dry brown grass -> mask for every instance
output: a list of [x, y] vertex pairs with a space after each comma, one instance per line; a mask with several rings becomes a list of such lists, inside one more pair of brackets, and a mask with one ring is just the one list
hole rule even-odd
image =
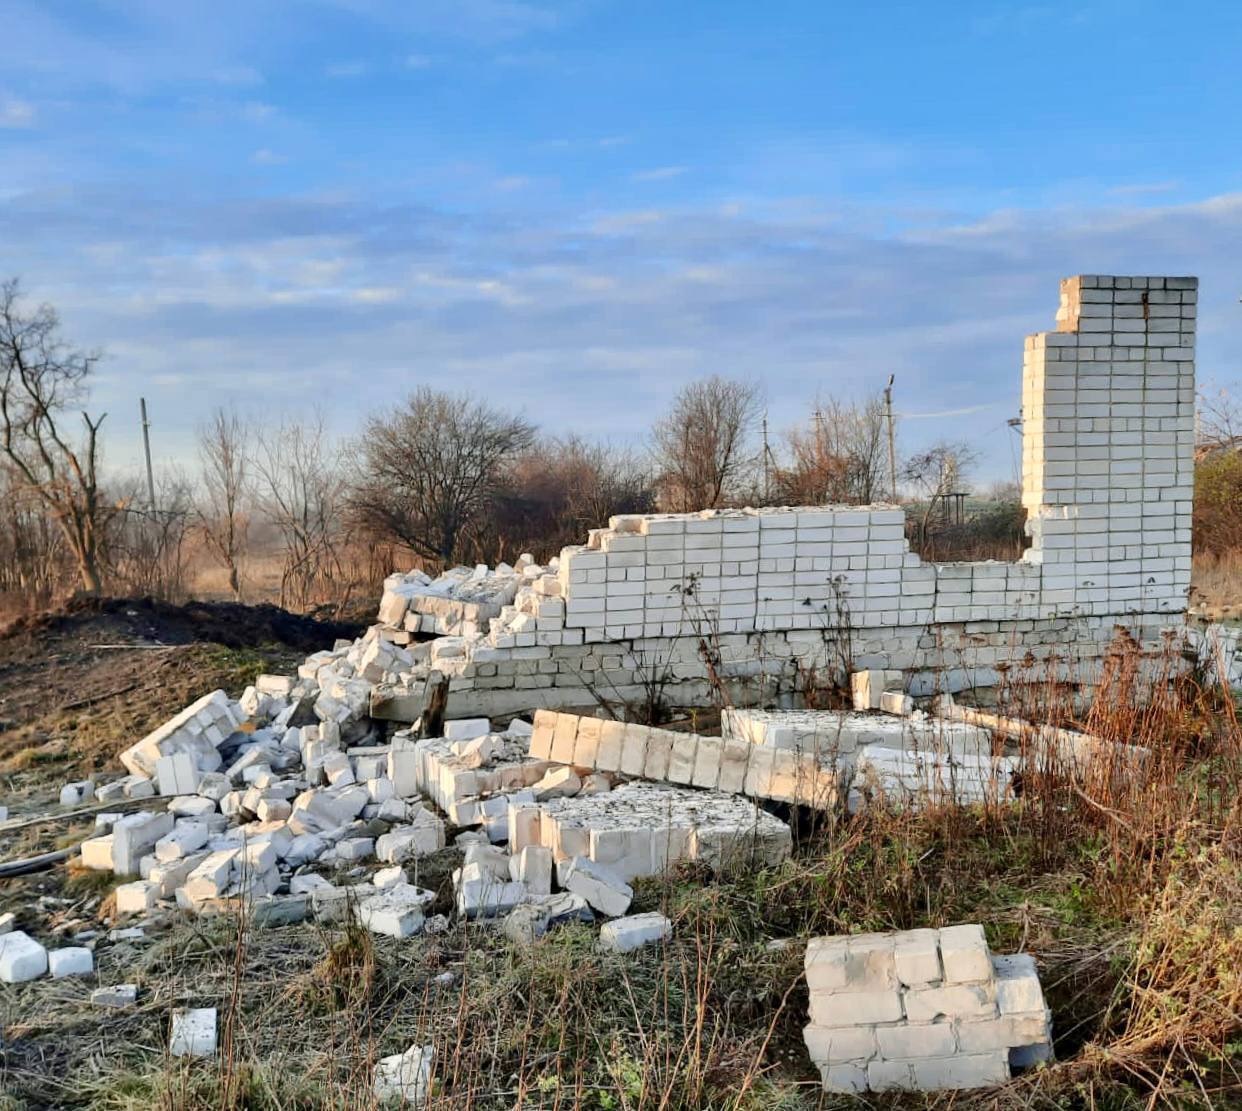
[[[244, 932], [231, 919], [174, 920], [146, 946], [100, 945], [100, 982], [139, 982], [144, 1003], [135, 1011], [102, 1019], [84, 1005], [88, 983], [41, 982], [13, 989], [1, 999], [8, 1051], [0, 1085], [28, 1107], [369, 1108], [373, 1061], [417, 1042], [437, 1046], [436, 1108], [807, 1109], [827, 1106], [800, 1041], [807, 1007], [800, 965], [804, 940], [818, 934], [983, 921], [995, 951], [1035, 953], [1054, 1018], [1058, 1063], [989, 1093], [875, 1098], [874, 1105], [897, 1108], [1228, 1107], [1241, 1098], [1242, 985], [1242, 735], [1233, 704], [1223, 693], [1171, 672], [1175, 649], [1152, 661], [1123, 639], [1107, 669], [1106, 686], [1087, 712], [1034, 672], [1001, 691], [1007, 711], [1034, 709], [1152, 749], [1153, 756], [1138, 775], [1077, 776], [1032, 758], [1022, 799], [1006, 806], [868, 812], [800, 828], [794, 858], [776, 868], [718, 876], [693, 866], [639, 884], [634, 910], [663, 909], [676, 923], [672, 943], [623, 957], [598, 952], [591, 929], [567, 928], [529, 948], [514, 947], [487, 925], [458, 924], [446, 934], [397, 942], [344, 927]], [[213, 1062], [169, 1062], [163, 1054], [173, 1005], [214, 1005], [231, 1015], [229, 1049]], [[72, 914], [100, 914], [99, 892], [79, 888]], [[33, 882], [0, 895], [30, 903], [38, 886]]]

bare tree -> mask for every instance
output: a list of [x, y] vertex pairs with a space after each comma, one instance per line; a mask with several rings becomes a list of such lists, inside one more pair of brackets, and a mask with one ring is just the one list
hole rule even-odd
[[251, 464], [247, 447], [251, 432], [236, 412], [217, 407], [206, 423], [200, 426], [197, 434], [202, 493], [196, 514], [199, 532], [207, 548], [227, 572], [229, 587], [235, 601], [241, 601], [240, 563], [246, 544], [248, 528], [247, 504], [251, 485]]
[[859, 403], [831, 399], [817, 403], [808, 428], [795, 428], [786, 435], [790, 464], [777, 470], [776, 487], [785, 504], [821, 504], [825, 503], [870, 504], [886, 494], [887, 448], [884, 405], [882, 397], [876, 396]]
[[1242, 403], [1226, 386], [1209, 393], [1206, 389], [1201, 392], [1198, 405], [1195, 459], [1200, 460], [1222, 450], [1234, 450], [1242, 448]]
[[315, 590], [339, 570], [338, 547], [340, 541], [345, 480], [343, 471], [330, 455], [322, 416], [305, 421], [284, 421], [273, 433], [262, 438], [253, 461], [263, 509], [282, 537], [284, 553], [279, 604], [304, 608], [310, 604]]
[[189, 562], [186, 541], [193, 523], [192, 487], [185, 475], [174, 469], [160, 474], [157, 480], [157, 508], [147, 508], [145, 481], [135, 477], [116, 485], [125, 509], [114, 518], [109, 528], [104, 557], [109, 579], [127, 596], [148, 596], [174, 602], [183, 602], [188, 592], [186, 582]]
[[949, 495], [964, 491], [966, 474], [978, 459], [977, 453], [966, 443], [941, 442], [907, 460], [903, 470], [903, 478], [918, 490], [921, 498], [925, 500], [918, 527], [918, 544], [926, 546], [938, 509], [942, 517], [946, 515]]
[[714, 376], [688, 384], [678, 393], [668, 414], [657, 423], [653, 431], [653, 450], [658, 469], [662, 503], [671, 511], [686, 512], [721, 506], [751, 459], [747, 456], [747, 440], [759, 414], [761, 395], [758, 385]]
[[355, 519], [378, 534], [398, 540], [420, 555], [447, 564], [456, 559], [469, 532], [477, 527], [500, 486], [504, 466], [534, 441], [534, 427], [523, 418], [507, 415], [467, 396], [420, 387], [397, 413], [370, 418], [359, 447], [359, 474], [350, 498]]
[[14, 279], [0, 284], [0, 450], [23, 487], [39, 499], [59, 527], [72, 554], [83, 591], [97, 595], [102, 589], [100, 554], [107, 525], [117, 508], [102, 497], [98, 476], [99, 454], [98, 432], [106, 414], [94, 418], [79, 409], [84, 428], [77, 442], [65, 428], [68, 411], [86, 395], [86, 381], [99, 356], [70, 347], [61, 337], [59, 315], [47, 304], [27, 313], [20, 303], [19, 283]]
[[541, 441], [515, 458], [505, 472], [494, 510], [487, 515], [486, 526], [479, 530], [479, 558], [492, 562], [528, 550], [541, 559], [548, 559], [566, 545], [580, 542], [588, 529], [604, 524], [613, 514], [650, 512], [655, 504], [645, 460], [626, 450], [572, 436]]

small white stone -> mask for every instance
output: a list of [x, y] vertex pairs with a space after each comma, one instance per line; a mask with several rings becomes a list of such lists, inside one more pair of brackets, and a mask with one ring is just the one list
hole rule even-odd
[[215, 1055], [217, 1042], [217, 1012], [215, 1008], [200, 1008], [174, 1011], [172, 1018], [170, 1041], [170, 1054], [175, 1057], [189, 1056], [206, 1057]]
[[98, 1006], [114, 1008], [124, 1008], [135, 1004], [137, 995], [137, 987], [133, 984], [122, 984], [113, 986], [95, 988], [91, 994], [91, 1003]]
[[398, 1103], [416, 1107], [425, 1101], [431, 1090], [431, 1071], [435, 1054], [434, 1047], [413, 1045], [404, 1053], [382, 1058], [376, 1065], [373, 1084], [373, 1091], [376, 1099], [380, 1104]]
[[49, 951], [47, 956], [50, 975], [54, 979], [80, 975], [90, 975], [94, 970], [93, 955], [91, 950], [85, 947], [66, 947]]
[[601, 947], [608, 951], [628, 952], [650, 943], [663, 940], [671, 936], [673, 924], [664, 916], [656, 911], [617, 918], [601, 926], [599, 939]]
[[15, 930], [0, 936], [0, 981], [8, 983], [20, 983], [34, 979], [48, 971], [48, 952], [41, 944], [22, 931]]

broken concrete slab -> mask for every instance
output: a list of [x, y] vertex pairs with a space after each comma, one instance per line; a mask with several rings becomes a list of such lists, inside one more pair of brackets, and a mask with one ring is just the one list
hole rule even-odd
[[358, 905], [357, 914], [359, 922], [371, 932], [402, 939], [415, 935], [422, 929], [425, 909], [434, 901], [435, 893], [407, 884], [396, 884], [361, 900]]
[[594, 914], [586, 900], [580, 895], [568, 891], [543, 897], [516, 907], [505, 918], [502, 925], [503, 933], [512, 940], [521, 944], [530, 944], [546, 935], [554, 927], [571, 923], [591, 924], [594, 920]]

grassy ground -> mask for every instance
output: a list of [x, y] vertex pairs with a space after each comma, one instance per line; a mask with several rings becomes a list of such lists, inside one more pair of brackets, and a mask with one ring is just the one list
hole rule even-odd
[[[878, 1107], [1105, 1108], [1242, 1106], [1242, 734], [1232, 701], [1190, 679], [1149, 681], [1123, 646], [1082, 726], [1113, 740], [1145, 744], [1154, 754], [1138, 777], [1105, 770], [1088, 781], [1030, 764], [1022, 802], [1004, 807], [867, 813], [856, 818], [797, 815], [795, 857], [778, 867], [718, 876], [690, 867], [639, 884], [634, 910], [663, 909], [676, 924], [671, 943], [622, 957], [597, 952], [591, 928], [564, 928], [532, 947], [517, 947], [488, 925], [458, 924], [444, 934], [398, 942], [343, 925], [252, 930], [235, 918], [191, 919], [171, 914], [140, 943], [99, 941], [96, 978], [0, 987], [4, 1045], [0, 1108], [368, 1108], [374, 1060], [417, 1043], [437, 1046], [435, 1106], [446, 1108], [793, 1109], [859, 1105], [823, 1096], [800, 1039], [807, 1006], [800, 965], [807, 936], [982, 921], [995, 951], [1034, 953], [1054, 1018], [1058, 1063], [991, 1092], [872, 1098]], [[22, 925], [42, 938], [110, 925], [109, 879], [62, 868], [0, 887], [0, 910], [19, 908]], [[221, 1015], [221, 1053], [216, 1061], [187, 1063], [166, 1058], [170, 1011], [179, 1006], [216, 1006]], [[1054, 691], [1016, 685], [1001, 694], [1009, 709], [1064, 721], [1074, 716]], [[130, 1012], [100, 1012], [87, 1003], [92, 986], [136, 982], [141, 1004]], [[447, 905], [454, 850], [446, 850], [411, 876]], [[225, 658], [240, 683], [251, 660]]]

